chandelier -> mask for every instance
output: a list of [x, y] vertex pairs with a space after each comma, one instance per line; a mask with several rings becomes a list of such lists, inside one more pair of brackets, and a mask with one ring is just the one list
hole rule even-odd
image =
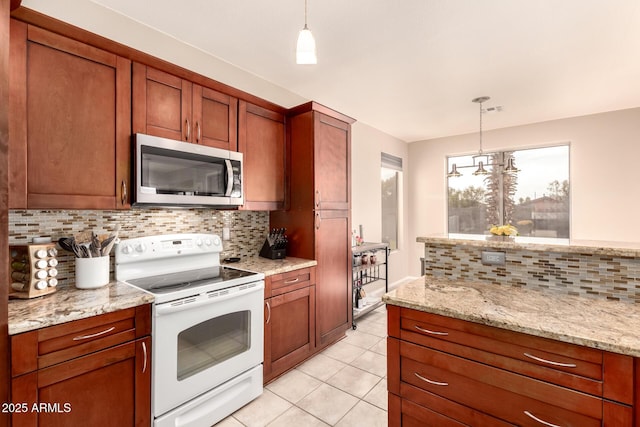
[[482, 104], [491, 98], [487, 96], [482, 96], [472, 99], [472, 102], [479, 104], [479, 149], [478, 154], [472, 156], [472, 165], [458, 165], [453, 162], [451, 169], [446, 176], [451, 177], [458, 177], [463, 175], [457, 170], [461, 168], [477, 168], [473, 173], [474, 176], [483, 175], [488, 175], [489, 173], [484, 166], [499, 167], [505, 166], [502, 172], [505, 173], [514, 173], [520, 171], [515, 167], [513, 157], [509, 156], [505, 163], [500, 163], [492, 162], [487, 154], [483, 153], [482, 138], [482, 119], [484, 112]]

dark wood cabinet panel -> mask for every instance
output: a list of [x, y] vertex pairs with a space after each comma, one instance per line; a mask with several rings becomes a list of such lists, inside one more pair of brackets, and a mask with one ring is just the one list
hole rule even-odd
[[129, 176], [130, 94], [130, 61], [112, 54], [23, 23], [12, 20], [11, 57], [12, 64], [11, 83], [11, 132], [10, 150], [11, 185], [10, 206], [17, 208], [67, 208], [110, 209], [128, 207], [129, 201], [125, 190]]
[[321, 348], [341, 338], [351, 325], [352, 313], [351, 283], [350, 180], [350, 127], [353, 120], [316, 103], [311, 102], [292, 109], [287, 116], [287, 171], [289, 175], [287, 210], [270, 212], [271, 227], [285, 227], [289, 238], [288, 255], [317, 260], [316, 310], [316, 347]]
[[237, 98], [219, 92], [157, 69], [138, 63], [133, 63], [133, 133], [142, 133], [182, 141], [201, 144], [233, 151], [237, 151]]
[[315, 209], [345, 210], [350, 209], [350, 124], [317, 112], [314, 116], [314, 130], [316, 143], [314, 153], [315, 163], [322, 166], [315, 168]]
[[[637, 426], [639, 421], [634, 419], [634, 408], [637, 398], [634, 381], [638, 382], [637, 358], [602, 351], [410, 309], [388, 305], [388, 345], [387, 350], [389, 399], [397, 408], [389, 412], [389, 426], [411, 425], [415, 422], [431, 423], [435, 416], [467, 425], [539, 425], [604, 426]], [[521, 357], [532, 352], [554, 361], [561, 360], [562, 365], [557, 365]], [[482, 421], [478, 417], [479, 413], [492, 418]], [[412, 414], [407, 413], [406, 408], [412, 408]]]
[[239, 102], [239, 118], [238, 151], [243, 152], [244, 170], [244, 204], [243, 209], [254, 210], [272, 210], [283, 209], [285, 205], [286, 174], [285, 141], [285, 118], [283, 114], [250, 104], [244, 101]]
[[352, 320], [351, 277], [351, 265], [350, 246], [344, 242], [349, 242], [350, 236], [350, 217], [348, 211], [316, 211], [316, 234], [315, 249], [317, 264], [317, 280], [320, 286], [317, 287], [317, 299], [322, 311], [317, 320], [317, 341], [320, 346], [331, 343], [343, 335], [345, 330], [351, 326]]
[[182, 141], [189, 141], [191, 124], [192, 106], [191, 98], [192, 94], [192, 83], [172, 75], [138, 63], [133, 63], [133, 133], [142, 133]]
[[[146, 426], [150, 425], [151, 367], [151, 341], [148, 328], [150, 311], [148, 305], [137, 308], [124, 310], [21, 334], [12, 337], [12, 373], [11, 400], [15, 403], [25, 403], [30, 410], [13, 414], [12, 421], [13, 426], [112, 426]], [[114, 412], [108, 408], [118, 408]], [[45, 408], [38, 411], [32, 408]]]
[[315, 268], [307, 268], [280, 275], [267, 277], [265, 291], [265, 336], [264, 359], [264, 383], [268, 382], [290, 369], [313, 354], [315, 347]]

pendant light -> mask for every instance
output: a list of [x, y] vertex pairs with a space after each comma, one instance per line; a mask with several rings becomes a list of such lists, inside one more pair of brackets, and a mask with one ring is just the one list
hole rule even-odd
[[[474, 166], [476, 163], [476, 159], [482, 157], [486, 157], [486, 163], [488, 163], [488, 156], [483, 154], [482, 143], [482, 117], [483, 113], [482, 104], [491, 98], [487, 96], [483, 96], [472, 99], [474, 100], [471, 101], [479, 104], [479, 114], [480, 118], [479, 122], [479, 150], [478, 155], [474, 156], [473, 157]], [[488, 171], [484, 167], [484, 162], [479, 160], [477, 170], [472, 175], [487, 175]]]
[[315, 40], [311, 32], [307, 26], [307, 0], [305, 0], [305, 22], [304, 27], [299, 33], [297, 42], [296, 57], [296, 64], [316, 64], [317, 62], [316, 47]]

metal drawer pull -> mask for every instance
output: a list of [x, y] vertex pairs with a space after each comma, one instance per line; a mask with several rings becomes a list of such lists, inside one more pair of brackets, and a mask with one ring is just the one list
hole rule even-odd
[[564, 363], [551, 361], [537, 357], [525, 352], [524, 355], [525, 356], [532, 359], [537, 361], [555, 366], [572, 368], [576, 368], [577, 366], [576, 364], [568, 363]]
[[285, 281], [284, 283], [286, 284], [290, 284], [295, 283], [299, 281], [299, 277], [297, 277], [294, 279]]
[[443, 332], [433, 331], [422, 328], [418, 326], [414, 326], [414, 328], [422, 332], [433, 335], [447, 336], [450, 335], [446, 332]]
[[142, 342], [143, 354], [144, 360], [142, 373], [144, 373], [146, 372], [147, 364], [147, 350], [146, 343], [144, 342]]
[[424, 377], [417, 373], [414, 373], [415, 376], [424, 381], [430, 384], [438, 386], [448, 386], [449, 384], [445, 382], [440, 382], [434, 381]]
[[73, 338], [73, 341], [78, 341], [96, 337], [110, 332], [114, 330], [115, 326], [112, 327], [103, 331], [88, 335], [82, 336], [78, 336]]
[[532, 419], [546, 426], [553, 427], [561, 427], [561, 426], [544, 421], [538, 418], [532, 414], [528, 411], [525, 410], [524, 413], [526, 415]]

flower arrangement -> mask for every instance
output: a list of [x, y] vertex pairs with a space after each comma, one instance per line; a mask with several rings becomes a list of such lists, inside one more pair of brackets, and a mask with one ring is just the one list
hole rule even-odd
[[489, 230], [489, 231], [492, 235], [501, 236], [516, 236], [518, 235], [518, 231], [516, 227], [510, 224], [505, 224], [507, 225], [495, 226], [497, 225], [492, 225]]

